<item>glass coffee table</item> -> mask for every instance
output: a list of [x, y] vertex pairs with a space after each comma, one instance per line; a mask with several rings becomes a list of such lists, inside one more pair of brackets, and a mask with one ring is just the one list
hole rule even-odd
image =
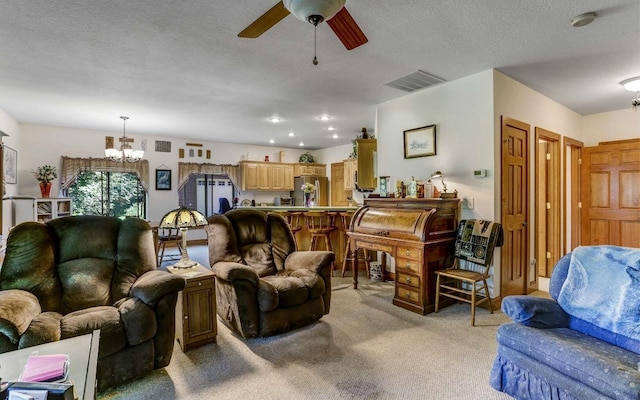
[[96, 398], [96, 371], [98, 355], [100, 331], [96, 329], [93, 333], [9, 352], [0, 354], [0, 375], [3, 381], [18, 381], [20, 375], [29, 355], [67, 354], [69, 358], [69, 381], [73, 383], [78, 400], [91, 400]]

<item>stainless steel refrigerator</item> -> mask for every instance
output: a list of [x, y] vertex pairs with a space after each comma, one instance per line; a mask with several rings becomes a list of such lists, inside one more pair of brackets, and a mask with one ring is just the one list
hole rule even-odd
[[315, 206], [329, 206], [329, 195], [328, 178], [325, 176], [302, 176], [294, 178], [294, 186], [295, 190], [291, 193], [293, 198], [295, 206], [304, 206], [304, 194], [301, 188], [304, 183], [312, 183], [316, 188], [314, 195], [315, 200], [314, 202]]

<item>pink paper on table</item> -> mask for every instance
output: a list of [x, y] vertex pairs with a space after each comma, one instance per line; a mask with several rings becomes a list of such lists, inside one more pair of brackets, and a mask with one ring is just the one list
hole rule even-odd
[[27, 360], [21, 379], [23, 382], [42, 382], [59, 380], [64, 378], [67, 372], [68, 358], [67, 354], [57, 354], [53, 355], [42, 355], [30, 356]]

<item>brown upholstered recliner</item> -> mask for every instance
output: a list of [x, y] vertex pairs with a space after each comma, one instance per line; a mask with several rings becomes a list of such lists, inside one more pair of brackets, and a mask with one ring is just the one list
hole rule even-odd
[[208, 238], [210, 264], [216, 276], [216, 298], [218, 315], [225, 324], [245, 338], [278, 334], [312, 323], [329, 312], [331, 295], [331, 265], [335, 258], [334, 252], [324, 251], [297, 251], [295, 241], [290, 227], [282, 216], [249, 209], [234, 209], [222, 215], [215, 215], [208, 218], [209, 225], [205, 226]]
[[152, 231], [147, 221], [136, 218], [118, 219], [113, 217], [93, 216], [74, 216], [51, 220], [45, 224], [36, 222], [25, 222], [13, 228], [8, 236], [5, 260], [0, 271], [0, 353], [90, 333], [100, 328], [100, 340], [97, 371], [98, 390], [109, 388], [169, 364], [174, 344], [176, 298], [186, 283], [183, 278], [158, 270]]

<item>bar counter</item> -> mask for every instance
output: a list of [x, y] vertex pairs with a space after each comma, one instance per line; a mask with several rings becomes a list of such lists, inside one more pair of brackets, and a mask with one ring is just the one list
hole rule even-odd
[[[249, 206], [237, 208], [254, 209], [269, 212], [282, 212], [303, 213], [309, 211], [327, 211], [336, 213], [349, 211], [354, 212], [360, 207], [356, 206], [344, 206], [340, 207], [332, 206], [318, 206], [314, 207], [294, 206]], [[330, 239], [333, 250], [336, 256], [334, 275], [338, 275], [341, 271], [343, 262], [347, 237], [345, 232], [348, 228], [343, 227], [340, 216], [336, 214], [335, 222], [337, 229], [330, 234]], [[309, 250], [311, 236], [308, 231], [305, 221], [304, 216], [300, 215], [299, 225], [302, 229], [295, 234], [296, 242], [299, 250]], [[324, 242], [320, 241], [316, 250], [324, 250]], [[350, 271], [350, 266], [347, 266], [347, 271]]]

